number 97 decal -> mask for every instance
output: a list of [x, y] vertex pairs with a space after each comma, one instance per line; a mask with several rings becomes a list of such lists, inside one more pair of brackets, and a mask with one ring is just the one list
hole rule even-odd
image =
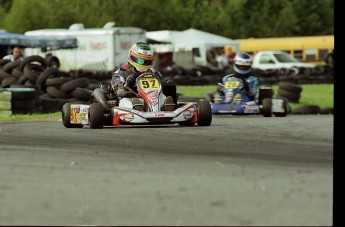
[[141, 87], [145, 89], [152, 88], [159, 88], [159, 84], [157, 79], [155, 78], [140, 78], [140, 83]]

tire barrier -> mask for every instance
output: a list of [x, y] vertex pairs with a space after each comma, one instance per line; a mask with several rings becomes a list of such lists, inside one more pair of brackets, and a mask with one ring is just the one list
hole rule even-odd
[[[28, 99], [32, 94], [25, 97], [20, 96], [27, 99], [17, 99], [11, 100], [11, 110], [1, 110], [3, 115], [11, 113], [5, 111], [20, 112], [22, 108], [24, 112], [29, 112], [41, 111], [46, 113], [51, 112], [60, 111], [64, 103], [69, 102], [87, 102], [90, 95], [94, 89], [98, 88], [100, 83], [109, 82], [111, 78], [112, 72], [94, 72], [79, 70], [67, 72], [63, 72], [59, 70], [59, 62], [53, 57], [49, 57], [43, 58], [37, 55], [26, 57], [22, 62], [12, 62], [8, 60], [0, 59], [0, 90], [10, 89], [14, 88], [35, 89], [34, 96]], [[318, 67], [314, 72], [306, 72], [302, 69], [280, 70], [253, 70], [253, 73], [259, 77], [262, 85], [269, 85], [278, 84], [279, 88], [277, 96], [285, 97], [290, 102], [298, 103], [300, 98], [301, 90], [300, 84], [317, 83], [333, 83], [333, 72], [331, 69]], [[158, 70], [163, 74], [163, 80], [172, 80], [177, 85], [215, 85], [219, 82], [225, 74], [231, 73], [231, 71], [217, 70], [202, 66], [198, 66], [189, 68], [173, 65]], [[325, 109], [320, 113], [333, 114], [333, 109]], [[8, 103], [2, 103], [2, 109], [8, 108]], [[15, 97], [21, 92], [12, 91]], [[182, 98], [183, 94], [177, 94]], [[198, 97], [193, 97], [193, 99], [198, 99]], [[0, 100], [7, 102], [10, 100]]]
[[302, 115], [300, 114], [304, 115], [317, 114], [321, 114], [321, 110], [319, 106], [315, 105], [305, 105], [303, 106], [297, 107], [296, 109], [292, 110], [292, 114], [299, 115], [297, 114]]
[[[18, 113], [28, 114], [26, 113], [40, 112], [47, 113], [61, 111], [62, 106], [67, 102], [87, 103], [94, 88], [98, 87], [99, 82], [94, 81], [90, 82], [88, 78], [73, 78], [68, 73], [60, 72], [56, 64], [54, 64], [54, 67], [49, 67], [49, 65], [44, 58], [35, 55], [26, 58], [21, 62], [1, 61], [0, 72], [0, 88], [1, 94], [0, 107], [1, 115], [10, 115]], [[8, 91], [11, 95], [11, 99], [8, 98]], [[6, 100], [1, 100], [5, 97], [6, 95]]]
[[286, 98], [289, 102], [294, 103], [299, 103], [300, 95], [301, 97], [302, 88], [301, 86], [290, 82], [279, 82], [278, 85], [278, 92], [277, 97], [280, 98]]

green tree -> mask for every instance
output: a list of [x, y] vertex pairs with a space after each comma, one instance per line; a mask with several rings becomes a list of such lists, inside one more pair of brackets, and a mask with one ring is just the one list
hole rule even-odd
[[235, 39], [239, 38], [258, 37], [286, 36], [334, 34], [334, 0], [282, 0], [278, 1], [266, 0], [180, 0], [94, 0], [90, 1], [80, 0], [0, 0], [0, 26], [10, 32], [22, 33], [26, 31], [45, 28], [67, 28], [74, 23], [83, 23], [86, 28], [101, 27], [107, 22], [114, 21], [117, 26], [130, 26], [143, 28], [148, 31], [161, 30], [175, 30], [180, 31], [190, 28], [194, 28]]
[[298, 35], [316, 35], [329, 34], [333, 34], [334, 30], [334, 10], [333, 1], [327, 0], [315, 0], [311, 1], [305, 0], [293, 0], [293, 7], [297, 17], [299, 26], [300, 27]]

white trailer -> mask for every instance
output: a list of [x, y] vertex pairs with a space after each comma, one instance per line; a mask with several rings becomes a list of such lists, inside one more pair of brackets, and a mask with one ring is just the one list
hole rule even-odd
[[43, 57], [50, 52], [59, 59], [61, 65], [59, 70], [67, 72], [73, 70], [96, 71], [109, 72], [117, 68], [122, 64], [127, 63], [128, 51], [133, 44], [140, 41], [146, 42], [146, 30], [135, 27], [114, 27], [114, 22], [109, 22], [102, 28], [84, 28], [84, 24], [74, 24], [69, 27], [69, 29], [44, 29], [24, 32], [26, 35], [35, 36], [72, 36], [77, 38], [78, 43], [78, 47], [73, 49], [63, 49], [46, 51], [39, 48], [25, 48], [24, 52], [25, 56], [35, 55], [39, 55]]

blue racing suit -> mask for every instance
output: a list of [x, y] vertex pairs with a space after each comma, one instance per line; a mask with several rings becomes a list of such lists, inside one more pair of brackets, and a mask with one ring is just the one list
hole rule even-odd
[[235, 77], [239, 78], [243, 80], [243, 86], [239, 92], [242, 98], [243, 102], [244, 103], [250, 101], [254, 101], [255, 99], [255, 97], [259, 89], [260, 83], [259, 79], [255, 76], [250, 74], [240, 74], [234, 73], [236, 74], [229, 74], [223, 77], [222, 80], [223, 85], [226, 80], [230, 77]]

